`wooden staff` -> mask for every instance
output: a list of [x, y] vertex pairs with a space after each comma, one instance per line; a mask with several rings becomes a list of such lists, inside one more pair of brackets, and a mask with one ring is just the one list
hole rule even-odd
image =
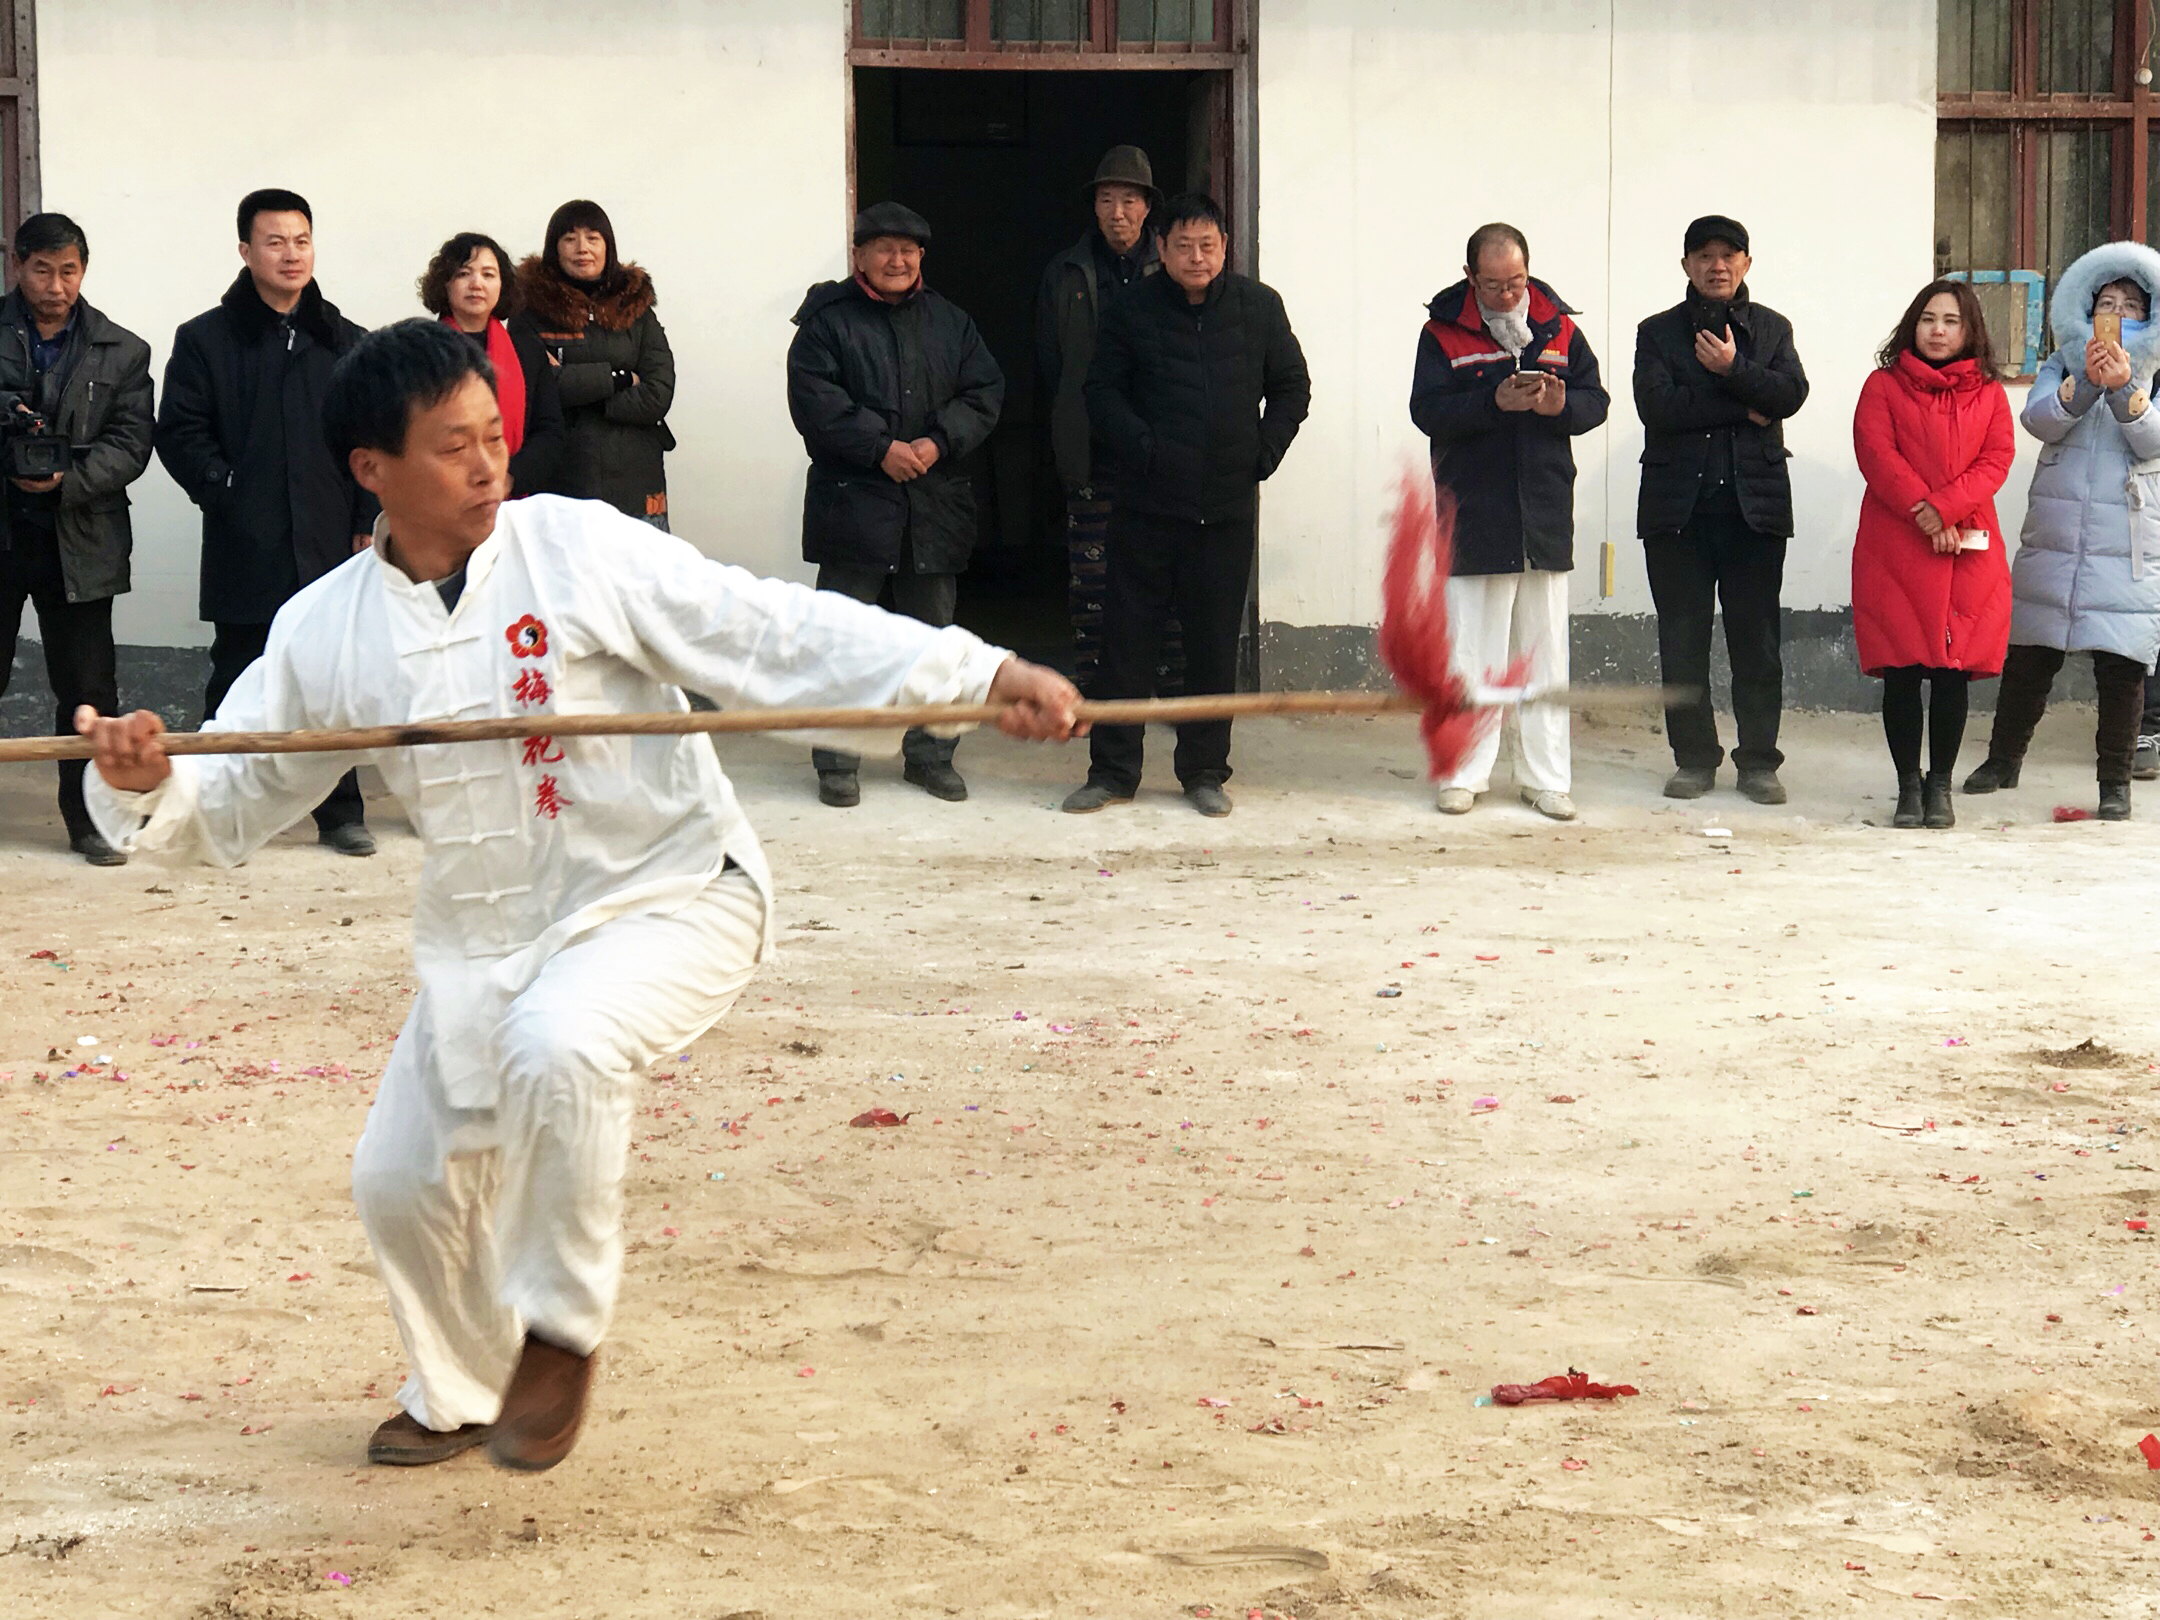
[[[348, 752], [522, 738], [723, 733], [844, 729], [867, 730], [993, 724], [1008, 705], [985, 703], [902, 707], [567, 714], [543, 713], [470, 720], [442, 720], [359, 728], [258, 732], [167, 733], [161, 742], [168, 755]], [[1160, 723], [1291, 715], [1373, 715], [1418, 711], [1423, 705], [1406, 694], [1347, 691], [1295, 691], [1081, 702], [1077, 719], [1095, 725]], [[1662, 688], [1502, 689], [1476, 691], [1471, 698], [1477, 707], [1501, 707], [1530, 702], [1563, 702], [1574, 708], [1631, 708], [1664, 701], [1669, 694]], [[0, 738], [0, 763], [89, 759], [95, 750], [84, 737]]]

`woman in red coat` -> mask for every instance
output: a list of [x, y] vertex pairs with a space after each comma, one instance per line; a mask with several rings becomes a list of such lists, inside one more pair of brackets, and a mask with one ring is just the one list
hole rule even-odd
[[[1999, 675], [2006, 654], [2012, 598], [2009, 568], [1993, 502], [2014, 460], [2012, 419], [1977, 299], [1967, 283], [1938, 279], [1915, 297], [1862, 389], [1854, 421], [1855, 452], [1866, 486], [1853, 555], [1852, 602], [1858, 652], [1864, 673], [1884, 679], [1884, 727], [1899, 783], [1895, 827], [1952, 827], [1951, 775], [1966, 723], [1969, 680]], [[1928, 685], [1929, 774], [1921, 776], [1922, 684]]]

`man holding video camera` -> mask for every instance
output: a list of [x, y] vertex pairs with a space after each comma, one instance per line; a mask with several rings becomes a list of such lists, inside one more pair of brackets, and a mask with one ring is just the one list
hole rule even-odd
[[[1453, 570], [1445, 588], [1458, 674], [1475, 685], [1519, 667], [1533, 688], [1562, 688], [1568, 681], [1568, 576], [1573, 566], [1575, 464], [1570, 441], [1604, 423], [1609, 404], [1595, 355], [1568, 306], [1549, 285], [1530, 276], [1528, 241], [1513, 225], [1497, 222], [1478, 227], [1467, 242], [1464, 278], [1434, 297], [1417, 348], [1409, 413], [1431, 442], [1434, 483], [1454, 503]], [[1570, 715], [1563, 703], [1524, 704], [1516, 719], [1519, 747], [1516, 781], [1523, 801], [1552, 820], [1572, 821]], [[1497, 726], [1483, 733], [1452, 777], [1437, 783], [1436, 805], [1443, 814], [1464, 814], [1488, 790], [1501, 739]]]
[[[25, 219], [12, 241], [16, 285], [0, 302], [0, 475], [5, 477], [0, 549], [0, 694], [7, 690], [25, 601], [34, 604], [60, 735], [73, 735], [73, 711], [82, 704], [117, 713], [118, 697], [111, 600], [130, 588], [131, 526], [126, 488], [145, 471], [151, 455], [154, 415], [149, 346], [84, 302], [80, 294], [89, 256], [84, 231], [64, 214], [40, 213]], [[72, 848], [94, 865], [120, 865], [127, 859], [97, 832], [83, 802], [83, 760], [60, 763], [59, 806]]]

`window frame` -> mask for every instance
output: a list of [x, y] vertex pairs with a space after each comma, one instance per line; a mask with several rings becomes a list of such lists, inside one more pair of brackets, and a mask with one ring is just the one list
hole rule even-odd
[[[2147, 62], [2154, 42], [2154, 8], [2144, 0], [2114, 0], [2116, 84], [2110, 94], [2042, 93], [2038, 87], [2041, 9], [2036, 0], [2011, 0], [2010, 90], [1944, 94], [1937, 83], [1937, 139], [1952, 133], [2007, 132], [2016, 200], [2011, 229], [2010, 264], [1998, 267], [1951, 266], [1946, 275], [1991, 283], [2035, 277], [2039, 248], [2040, 139], [2051, 129], [2105, 129], [2111, 141], [2109, 228], [2112, 237], [2142, 242], [2147, 239], [2152, 130], [2156, 120], [2152, 85], [2138, 82], [2137, 69]], [[2041, 333], [2029, 328], [2025, 342], [2035, 362], [2040, 356]], [[2020, 376], [2029, 379], [2034, 373], [2020, 355]]]
[[1245, 54], [1251, 0], [1213, 0], [1214, 33], [1211, 41], [1124, 42], [1118, 32], [1118, 0], [1089, 0], [1089, 30], [1082, 41], [998, 41], [992, 37], [992, 0], [964, 0], [964, 37], [958, 40], [903, 41], [864, 36], [862, 0], [851, 0], [848, 61], [852, 67], [965, 68], [993, 70], [1158, 69], [1185, 71], [1228, 70], [1239, 66]]

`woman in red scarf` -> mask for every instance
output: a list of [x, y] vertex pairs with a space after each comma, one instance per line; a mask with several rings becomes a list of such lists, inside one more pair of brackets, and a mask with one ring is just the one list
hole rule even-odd
[[[1878, 368], [1864, 383], [1854, 422], [1855, 453], [1866, 485], [1853, 556], [1852, 599], [1857, 648], [1864, 673], [1884, 679], [1884, 727], [1900, 785], [1893, 826], [1944, 828], [1954, 825], [1950, 781], [1966, 720], [1969, 681], [2000, 674], [2007, 649], [2011, 606], [2010, 569], [1993, 503], [2015, 457], [2012, 421], [1978, 301], [1967, 283], [1939, 279], [1921, 290], [1878, 355]], [[1927, 686], [1928, 774], [1920, 772], [1923, 681]]]
[[504, 324], [517, 305], [515, 275], [501, 245], [482, 233], [464, 232], [443, 243], [417, 284], [422, 305], [483, 349], [493, 366], [508, 449], [513, 496], [555, 492], [554, 477], [566, 435], [554, 365], [536, 338], [518, 338]]

